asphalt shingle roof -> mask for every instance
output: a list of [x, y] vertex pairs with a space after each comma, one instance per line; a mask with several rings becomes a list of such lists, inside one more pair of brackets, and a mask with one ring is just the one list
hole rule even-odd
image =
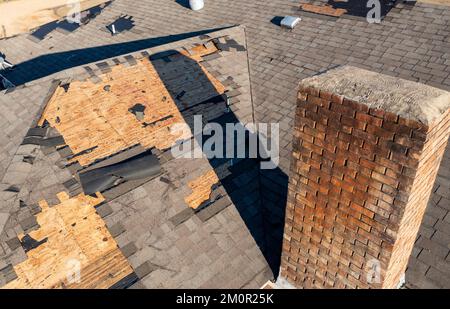
[[[282, 0], [244, 1], [209, 0], [202, 11], [194, 12], [185, 7], [187, 1], [129, 0], [116, 0], [89, 24], [71, 33], [53, 32], [42, 41], [30, 40], [26, 34], [0, 41], [0, 48], [9, 61], [17, 65], [15, 70], [4, 74], [13, 84], [29, 86], [0, 97], [3, 106], [0, 110], [2, 130], [6, 133], [2, 139], [0, 157], [0, 177], [11, 166], [22, 136], [28, 128], [21, 122], [31, 120], [50, 86], [50, 80], [65, 69], [75, 67], [204, 33], [211, 29], [237, 24], [245, 26], [249, 71], [248, 89], [251, 89], [252, 114], [257, 122], [280, 122], [280, 169], [259, 173], [260, 213], [262, 218], [264, 253], [273, 252], [271, 264], [276, 265], [284, 219], [285, 196], [290, 157], [293, 119], [298, 81], [337, 66], [347, 64], [409, 80], [416, 81], [450, 91], [450, 7], [419, 3], [414, 6], [395, 5], [380, 24], [369, 24], [363, 19], [345, 15], [339, 19], [303, 13], [298, 10], [299, 4], [312, 1]], [[407, 272], [407, 282], [410, 287], [450, 287], [449, 273], [450, 213], [450, 150], [447, 149]], [[133, 16], [135, 27], [114, 37], [104, 28], [122, 14]], [[294, 30], [281, 29], [274, 21], [275, 16], [298, 15], [303, 19]], [[161, 270], [159, 279], [148, 280], [148, 286], [159, 286], [154, 282], [170, 282], [170, 270]], [[115, 208], [121, 208], [124, 216], [136, 205], [126, 196]], [[229, 228], [227, 223], [240, 217], [234, 212], [220, 220], [221, 229]], [[201, 262], [187, 272], [207, 269]], [[143, 196], [153, 193], [139, 187]], [[225, 284], [232, 278], [223, 278], [217, 282]], [[229, 240], [226, 236], [222, 241], [225, 249]], [[245, 115], [250, 110], [247, 104]], [[221, 230], [216, 235], [223, 235]]]

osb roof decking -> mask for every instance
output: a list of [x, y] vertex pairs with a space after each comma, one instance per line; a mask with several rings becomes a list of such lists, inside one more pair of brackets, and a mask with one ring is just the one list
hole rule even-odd
[[[59, 194], [60, 204], [49, 207], [46, 201], [41, 201], [39, 204], [43, 211], [36, 215], [40, 228], [32, 232], [28, 235], [38, 242], [44, 241], [41, 245], [27, 252], [27, 260], [13, 267], [18, 277], [3, 287], [5, 288], [109, 288], [122, 279], [131, 274], [133, 270], [119, 249], [116, 242], [110, 234], [103, 221], [96, 212], [94, 207], [104, 201], [102, 196], [93, 197], [81, 195], [71, 198], [64, 192]], [[80, 267], [79, 280], [76, 273], [77, 265]], [[23, 239], [24, 235], [19, 235], [19, 239]], [[73, 281], [68, 280], [73, 277]]]
[[[125, 67], [122, 63], [111, 67], [111, 72], [97, 76], [101, 81], [94, 82], [90, 80], [72, 82], [66, 87], [58, 87], [48, 103], [37, 125], [43, 125], [46, 121], [62, 135], [74, 154], [80, 154], [69, 161], [77, 161], [83, 166], [87, 166], [95, 161], [109, 156], [129, 147], [140, 144], [147, 149], [154, 147], [163, 150], [170, 148], [181, 137], [181, 132], [175, 133], [171, 131], [172, 125], [185, 123], [178, 107], [160, 77], [156, 69], [148, 58], [142, 58], [136, 65]], [[180, 57], [190, 57], [193, 61], [218, 50], [214, 46], [206, 47], [200, 45], [187, 52], [180, 53]], [[199, 64], [198, 64], [218, 93], [223, 93], [225, 87]], [[138, 119], [130, 111], [137, 103], [145, 107], [143, 119]], [[197, 72], [180, 72], [180, 74], [200, 74]]]

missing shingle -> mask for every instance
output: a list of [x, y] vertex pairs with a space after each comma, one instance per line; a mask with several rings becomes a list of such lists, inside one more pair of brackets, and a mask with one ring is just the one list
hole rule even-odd
[[135, 21], [133, 20], [133, 16], [125, 15], [120, 16], [120, 17], [110, 24], [105, 27], [110, 31], [112, 35], [116, 35], [122, 32], [131, 30], [135, 25]]
[[21, 244], [25, 252], [27, 252], [37, 248], [41, 245], [47, 242], [48, 238], [47, 237], [40, 241], [38, 241], [33, 238], [28, 234], [24, 236], [21, 241]]
[[22, 144], [23, 145], [31, 144], [32, 145], [38, 145], [46, 147], [53, 147], [65, 145], [65, 141], [63, 137], [61, 136], [54, 136], [56, 137], [51, 137], [43, 139], [41, 138], [35, 138], [33, 137], [29, 138], [25, 138]]

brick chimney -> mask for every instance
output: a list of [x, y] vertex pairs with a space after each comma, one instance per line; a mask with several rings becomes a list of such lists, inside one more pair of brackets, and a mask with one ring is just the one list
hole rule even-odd
[[428, 86], [352, 67], [345, 66], [302, 81], [298, 97], [293, 136], [293, 149], [291, 165], [280, 278], [298, 288], [397, 288], [401, 282], [423, 217], [450, 133], [450, 93]]

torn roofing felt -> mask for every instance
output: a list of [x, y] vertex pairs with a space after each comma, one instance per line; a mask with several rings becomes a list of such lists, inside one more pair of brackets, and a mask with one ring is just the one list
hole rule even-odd
[[[51, 200], [54, 196], [37, 177], [53, 179], [51, 172], [40, 168], [43, 159], [52, 159], [47, 165], [58, 173], [58, 183], [50, 186], [51, 190], [57, 186], [66, 188], [71, 200], [75, 197], [93, 198], [83, 194], [106, 189], [101, 194], [103, 199], [91, 204], [95, 211], [77, 202], [47, 208], [43, 205], [43, 214], [55, 209], [76, 215], [80, 220], [69, 220], [65, 229], [78, 231], [84, 221], [101, 218], [120, 250], [106, 251], [96, 259], [90, 259], [84, 269], [90, 274], [82, 284], [67, 287], [127, 287], [139, 280], [144, 287], [238, 287], [243, 286], [258, 287], [272, 275], [264, 258], [239, 212], [245, 208], [249, 215], [256, 214], [259, 195], [255, 182], [249, 187], [243, 185], [255, 175], [243, 175], [233, 186], [236, 175], [230, 172], [230, 160], [223, 160], [213, 166], [207, 158], [191, 159], [174, 159], [169, 148], [179, 139], [166, 134], [173, 123], [188, 122], [194, 115], [201, 114], [205, 122], [210, 122], [227, 113], [238, 115], [245, 124], [252, 120], [247, 54], [243, 49], [246, 35], [240, 26], [202, 39], [191, 39], [172, 45], [106, 60], [101, 65], [91, 64], [85, 75], [82, 66], [69, 81], [66, 75], [40, 112], [42, 118], [30, 125], [55, 128], [64, 140], [65, 145], [42, 145], [49, 135], [45, 129], [31, 130], [28, 137], [35, 137], [38, 145], [23, 145], [25, 155], [29, 148], [38, 149], [35, 164], [31, 166], [30, 188], [40, 193], [29, 197], [24, 193], [24, 201], [31, 206], [38, 199]], [[59, 260], [79, 251], [77, 247], [59, 252], [54, 259], [45, 259], [48, 249], [56, 243], [63, 245], [73, 242], [71, 238], [42, 232], [54, 228], [51, 221], [41, 221], [38, 216], [39, 233], [27, 232], [34, 240], [23, 264], [12, 263], [21, 281], [28, 276], [45, 277], [44, 273], [61, 274], [57, 269], [49, 272], [50, 267], [62, 267]], [[91, 252], [82, 246], [100, 247], [108, 235], [79, 240], [82, 252]], [[12, 282], [7, 286], [39, 286], [40, 280]], [[95, 234], [99, 226], [95, 223], [86, 228], [83, 235]], [[194, 263], [203, 267], [189, 280], [183, 279], [195, 267]], [[215, 36], [227, 51], [221, 51], [211, 42]], [[44, 285], [60, 287], [53, 275]], [[234, 161], [235, 170], [243, 171], [242, 165]], [[28, 189], [24, 184], [17, 183], [22, 193]], [[217, 233], [206, 232], [206, 222]], [[161, 282], [158, 278], [161, 273], [167, 279]], [[260, 220], [255, 220], [252, 225], [258, 227]], [[32, 266], [37, 260], [42, 267]], [[157, 242], [168, 243], [163, 247]], [[133, 269], [126, 267], [126, 260]], [[24, 249], [20, 244], [16, 251]], [[39, 244], [45, 237], [47, 242]]]

